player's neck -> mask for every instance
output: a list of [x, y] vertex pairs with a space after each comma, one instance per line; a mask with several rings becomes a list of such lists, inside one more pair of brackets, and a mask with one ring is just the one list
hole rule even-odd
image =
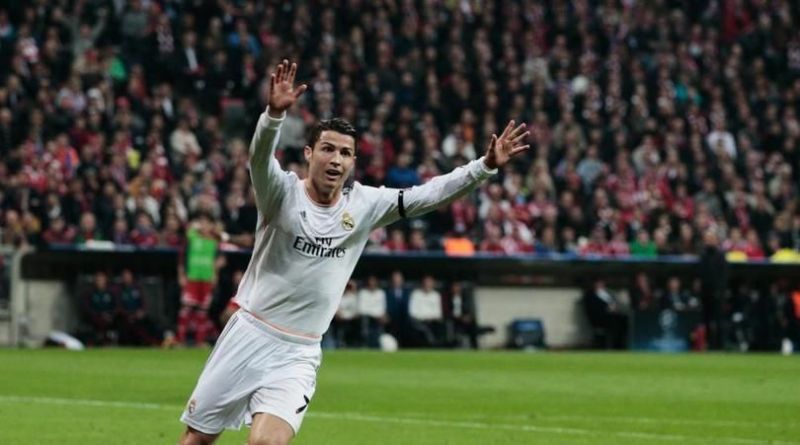
[[333, 189], [328, 193], [323, 192], [313, 185], [313, 181], [309, 178], [304, 179], [304, 187], [308, 197], [316, 204], [322, 206], [331, 206], [337, 203], [341, 195], [341, 189]]

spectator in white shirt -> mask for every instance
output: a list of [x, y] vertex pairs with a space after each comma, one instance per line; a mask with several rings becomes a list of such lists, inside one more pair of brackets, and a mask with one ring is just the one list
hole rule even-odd
[[186, 156], [193, 156], [196, 158], [202, 155], [202, 150], [196, 137], [189, 126], [189, 122], [185, 119], [180, 119], [177, 127], [172, 133], [170, 139], [170, 143], [172, 150], [171, 154], [173, 161], [176, 165], [181, 165]]
[[429, 275], [425, 275], [422, 280], [422, 286], [411, 293], [409, 305], [409, 313], [412, 321], [412, 325], [417, 334], [419, 346], [434, 346], [438, 344], [442, 327], [443, 316], [441, 295], [435, 288], [435, 282], [433, 277]]
[[366, 344], [370, 347], [379, 347], [378, 341], [380, 334], [384, 332], [384, 327], [388, 321], [386, 313], [386, 294], [384, 290], [378, 286], [378, 280], [376, 276], [370, 275], [367, 280], [366, 287], [361, 289], [358, 293], [358, 312], [361, 317], [362, 323], [362, 334]]
[[360, 335], [361, 331], [360, 326], [358, 297], [357, 294], [357, 286], [355, 280], [350, 280], [347, 285], [342, 297], [339, 307], [334, 317], [331, 332], [335, 339], [336, 347], [340, 347], [359, 346], [361, 340]]
[[722, 151], [731, 159], [735, 159], [737, 155], [737, 149], [735, 140], [733, 136], [726, 128], [724, 123], [725, 122], [718, 118], [713, 120], [714, 129], [706, 136], [706, 141], [711, 151], [715, 153], [718, 157], [722, 155]]

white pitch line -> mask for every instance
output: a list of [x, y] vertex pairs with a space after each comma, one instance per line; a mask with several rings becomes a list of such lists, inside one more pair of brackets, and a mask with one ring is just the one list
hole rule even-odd
[[620, 416], [588, 416], [566, 415], [537, 415], [532, 420], [540, 419], [545, 420], [565, 420], [567, 421], [592, 419], [592, 421], [633, 423], [648, 424], [665, 424], [694, 425], [737, 426], [744, 426], [771, 427], [780, 428], [796, 424], [797, 422], [788, 421], [783, 423], [777, 422], [762, 422], [746, 420], [736, 421], [717, 420], [711, 419], [707, 420], [697, 419], [667, 418], [634, 417]]
[[543, 427], [527, 425], [503, 424], [494, 424], [481, 422], [426, 419], [421, 419], [405, 417], [387, 416], [379, 416], [356, 413], [339, 413], [309, 412], [308, 416], [337, 420], [348, 420], [370, 422], [379, 422], [407, 424], [476, 429], [496, 429], [537, 432], [543, 432], [561, 434], [584, 435], [589, 435], [596, 434], [595, 431], [571, 428], [549, 427]]
[[308, 415], [315, 417], [336, 420], [347, 420], [382, 423], [406, 424], [473, 429], [504, 430], [586, 436], [591, 435], [608, 435], [628, 438], [656, 440], [674, 442], [682, 442], [694, 440], [709, 443], [726, 443], [748, 445], [763, 445], [767, 442], [771, 445], [800, 445], [800, 442], [778, 441], [774, 440], [766, 442], [762, 440], [737, 437], [717, 437], [711, 438], [696, 436], [625, 431], [605, 431], [575, 428], [547, 427], [542, 426], [511, 424], [503, 424], [467, 421], [455, 421], [413, 418], [405, 417], [389, 417], [351, 413], [328, 413], [311, 411]]
[[[696, 436], [625, 431], [603, 431], [587, 429], [537, 426], [531, 425], [486, 423], [486, 422], [425, 419], [410, 417], [386, 416], [369, 415], [360, 413], [346, 412], [335, 413], [331, 412], [310, 411], [308, 416], [324, 419], [357, 421], [364, 422], [433, 426], [438, 427], [489, 430], [503, 430], [585, 436], [590, 435], [609, 435], [628, 438], [678, 442], [694, 440], [701, 440], [709, 442], [749, 445], [761, 445], [768, 443], [762, 440], [734, 437], [723, 437], [707, 438]], [[52, 405], [59, 405], [128, 408], [144, 410], [180, 410], [183, 406], [163, 404], [119, 401], [43, 397], [9, 396], [0, 395], [0, 403], [30, 403]], [[800, 445], [800, 442], [780, 441], [768, 441], [769, 445]]]
[[[650, 424], [663, 424], [717, 426], [738, 426], [767, 427], [784, 428], [788, 425], [798, 425], [800, 422], [789, 420], [785, 422], [776, 422], [744, 420], [730, 420], [670, 418], [637, 417], [623, 416], [570, 415], [506, 414], [492, 414], [488, 416], [480, 414], [460, 414], [445, 420], [483, 420], [489, 417], [496, 419], [508, 421], [557, 421], [561, 420], [572, 421], [612, 422], [627, 423]], [[429, 417], [429, 413], [417, 412], [402, 412], [403, 417], [421, 418], [425, 419]]]
[[59, 405], [73, 405], [90, 406], [107, 407], [128, 408], [148, 410], [166, 410], [181, 409], [181, 406], [166, 405], [150, 403], [115, 401], [63, 398], [41, 397], [11, 396], [4, 396], [0, 395], [0, 402], [17, 403], [29, 403]]

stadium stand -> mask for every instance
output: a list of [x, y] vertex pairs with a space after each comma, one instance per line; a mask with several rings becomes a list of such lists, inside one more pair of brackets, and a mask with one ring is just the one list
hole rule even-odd
[[310, 91], [285, 122], [280, 155], [284, 167], [303, 175], [302, 149], [307, 126], [319, 119], [342, 115], [359, 128], [357, 180], [369, 185], [412, 186], [479, 156], [499, 124], [510, 118], [530, 123], [532, 150], [473, 195], [429, 216], [374, 233], [368, 252], [438, 250], [511, 254], [569, 254], [592, 257], [636, 257], [702, 254], [704, 234], [714, 231], [730, 261], [772, 258], [785, 263], [799, 261], [798, 167], [800, 159], [800, 5], [790, 1], [500, 1], [496, 2], [419, 0], [272, 2], [220, 0], [210, 2], [78, 0], [3, 2], [0, 11], [0, 241], [12, 246], [107, 242], [144, 247], [181, 247], [185, 226], [194, 212], [211, 212], [241, 244], [247, 244], [256, 215], [247, 169], [247, 141], [264, 104], [265, 72], [285, 56], [297, 60]]
[[[442, 249], [441, 238], [456, 231], [468, 232], [477, 247], [507, 253], [534, 252], [552, 230], [551, 250], [583, 254], [634, 255], [697, 253], [701, 233], [715, 229], [729, 251], [742, 252], [746, 258], [763, 258], [800, 244], [800, 215], [797, 210], [797, 166], [800, 159], [800, 41], [797, 5], [790, 2], [531, 2], [334, 2], [185, 2], [135, 0], [128, 2], [78, 1], [15, 3], [0, 11], [0, 172], [4, 243], [80, 242], [94, 238], [141, 245], [177, 243], [177, 229], [194, 209], [212, 210], [233, 232], [248, 232], [254, 221], [244, 153], [252, 122], [263, 108], [264, 72], [284, 56], [297, 57], [311, 94], [285, 126], [283, 165], [302, 172], [299, 154], [308, 122], [341, 114], [360, 128], [358, 180], [368, 184], [414, 185], [478, 155], [499, 122], [511, 118], [532, 123], [532, 154], [511, 167], [477, 197], [424, 220], [429, 248]], [[376, 242], [400, 249], [396, 240], [376, 238]]]

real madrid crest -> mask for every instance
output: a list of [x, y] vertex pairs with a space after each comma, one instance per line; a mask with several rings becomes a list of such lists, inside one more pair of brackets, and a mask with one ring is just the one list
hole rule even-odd
[[342, 217], [342, 226], [345, 230], [349, 231], [353, 229], [355, 225], [355, 222], [351, 215], [347, 212], [345, 212]]

